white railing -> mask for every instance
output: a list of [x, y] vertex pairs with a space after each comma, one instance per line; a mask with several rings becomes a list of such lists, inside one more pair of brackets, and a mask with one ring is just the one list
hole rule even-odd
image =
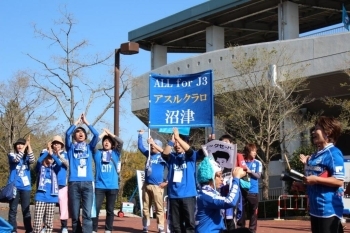
[[278, 200], [278, 198], [279, 196], [284, 194], [285, 193], [284, 190], [286, 188], [280, 187], [276, 188], [270, 188], [268, 191], [268, 198], [270, 199], [266, 200], [263, 200], [263, 189], [261, 188], [259, 188], [259, 200], [261, 203], [261, 201]]

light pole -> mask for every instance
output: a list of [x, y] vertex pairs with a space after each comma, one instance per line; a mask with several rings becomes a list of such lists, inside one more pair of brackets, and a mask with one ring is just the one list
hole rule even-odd
[[114, 80], [114, 85], [115, 83], [114, 92], [114, 134], [118, 136], [119, 136], [119, 101], [120, 75], [120, 54], [129, 55], [135, 54], [139, 52], [139, 44], [135, 42], [129, 42], [125, 43], [122, 43], [118, 49], [115, 49], [115, 59]]

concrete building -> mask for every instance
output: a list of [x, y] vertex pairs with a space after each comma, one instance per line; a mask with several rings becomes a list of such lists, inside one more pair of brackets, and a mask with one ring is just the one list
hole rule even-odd
[[[325, 106], [320, 99], [325, 96], [331, 96], [336, 97], [349, 96], [348, 88], [341, 88], [339, 84], [348, 81], [349, 77], [344, 70], [349, 68], [350, 54], [350, 33], [340, 33], [322, 36], [299, 38], [299, 34], [340, 23], [342, 19], [342, 4], [350, 10], [350, 3], [346, 1], [310, 0], [221, 0], [219, 1], [208, 1], [129, 32], [129, 40], [140, 44], [141, 48], [150, 52], [151, 65], [150, 71], [136, 78], [138, 84], [132, 91], [132, 111], [136, 113], [148, 109], [148, 98], [149, 72], [169, 75], [195, 73], [210, 69], [214, 71], [220, 71], [220, 75], [215, 76], [214, 82], [235, 82], [238, 75], [232, 65], [232, 61], [235, 57], [235, 49], [230, 48], [237, 45], [248, 53], [260, 49], [285, 48], [293, 55], [288, 64], [276, 68], [282, 70], [290, 66], [308, 65], [305, 74], [309, 81], [309, 93], [316, 100], [304, 107], [311, 112], [316, 112], [323, 109], [326, 114], [334, 110]], [[198, 55], [169, 64], [167, 64], [167, 53], [198, 53]], [[350, 150], [340, 144], [344, 154], [350, 154]], [[290, 150], [297, 148], [300, 144], [295, 143]], [[347, 139], [340, 143], [346, 145]], [[280, 171], [275, 170], [279, 175]]]

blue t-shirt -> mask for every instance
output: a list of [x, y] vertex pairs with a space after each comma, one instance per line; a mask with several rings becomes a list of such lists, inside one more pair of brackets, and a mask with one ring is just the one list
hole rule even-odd
[[99, 134], [94, 128], [93, 126], [89, 125], [88, 126], [93, 135], [93, 137], [90, 143], [86, 143], [86, 147], [83, 153], [85, 156], [82, 158], [78, 158], [80, 152], [81, 154], [80, 148], [76, 148], [76, 144], [71, 141], [72, 134], [76, 128], [76, 125], [71, 125], [69, 129], [68, 129], [66, 133], [65, 144], [68, 158], [69, 162], [69, 182], [76, 181], [89, 181], [94, 182], [93, 171], [93, 167], [92, 163], [93, 159], [92, 153], [94, 150], [98, 142], [98, 138]]
[[[247, 166], [252, 172], [257, 173], [261, 173], [262, 171], [262, 163], [258, 160], [254, 159], [253, 161], [245, 161]], [[257, 178], [253, 176], [249, 176], [250, 178], [250, 186], [249, 193], [251, 193], [255, 194], [259, 193], [259, 185], [258, 178]]]
[[10, 169], [10, 173], [9, 177], [8, 182], [9, 183], [13, 182], [16, 177], [15, 185], [18, 190], [29, 191], [32, 189], [31, 186], [31, 181], [30, 164], [34, 163], [35, 159], [33, 153], [30, 153], [24, 156], [25, 155], [21, 152], [17, 153], [10, 153], [8, 154], [8, 158]]
[[168, 174], [168, 194], [169, 198], [184, 198], [197, 196], [196, 183], [195, 173], [196, 171], [196, 152], [191, 149], [189, 149], [186, 153], [178, 154], [175, 152], [170, 153], [168, 160], [169, 171]]
[[215, 232], [219, 233], [220, 231], [225, 229], [225, 227], [221, 210], [230, 208], [231, 209], [236, 206], [238, 202], [241, 195], [238, 178], [234, 178], [232, 182], [232, 186], [226, 196], [221, 196], [219, 192], [215, 191], [213, 188], [208, 185], [204, 186], [199, 192], [197, 198], [196, 228], [195, 229], [196, 233], [200, 233]]
[[96, 168], [95, 186], [96, 188], [105, 189], [119, 189], [118, 180], [119, 176], [117, 172], [117, 168], [116, 165], [117, 165], [119, 161], [120, 155], [117, 151], [113, 150], [111, 152], [111, 158], [112, 158], [110, 162], [103, 162], [102, 160], [102, 156], [104, 151], [101, 148], [94, 153], [95, 168]]
[[[152, 154], [152, 152], [150, 158], [151, 173], [147, 176], [148, 172], [145, 168], [145, 183], [148, 184], [158, 185], [164, 181], [163, 179], [164, 175], [164, 171], [167, 166], [167, 165], [166, 161], [162, 158], [161, 153]], [[149, 154], [149, 150], [146, 150], [143, 144], [141, 135], [139, 135], [138, 138], [138, 148], [143, 155], [144, 155], [147, 159]]]
[[62, 165], [61, 161], [59, 160], [57, 156], [53, 155], [52, 157], [54, 160], [53, 166], [47, 167], [45, 167], [44, 177], [44, 185], [43, 190], [38, 190], [38, 185], [40, 178], [42, 163], [47, 156], [48, 156], [48, 152], [47, 151], [43, 153], [42, 153], [38, 160], [36, 167], [37, 177], [37, 190], [34, 198], [35, 200], [36, 201], [50, 203], [57, 203], [58, 201], [58, 193], [52, 193], [52, 188], [53, 184], [52, 173], [55, 173], [57, 178], [57, 186], [58, 184], [58, 174]]
[[[315, 184], [313, 185], [308, 185], [307, 188], [308, 198], [309, 196], [310, 215], [315, 217], [328, 218], [334, 216], [341, 218], [343, 214], [343, 200], [342, 202], [343, 188], [341, 187], [332, 187], [320, 184]], [[314, 154], [310, 157], [305, 168], [305, 172], [306, 176], [314, 175], [317, 176], [329, 177], [333, 177], [340, 180], [344, 180], [344, 164], [343, 155], [341, 151], [332, 144], [329, 144], [328, 146]]]

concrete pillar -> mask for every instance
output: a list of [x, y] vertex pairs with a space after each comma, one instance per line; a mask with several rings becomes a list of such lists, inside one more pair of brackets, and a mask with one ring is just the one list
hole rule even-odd
[[295, 3], [288, 1], [281, 3], [280, 5], [279, 3], [278, 12], [278, 20], [279, 36], [279, 40], [281, 40], [294, 39], [299, 37], [299, 18], [298, 5]]
[[158, 68], [167, 64], [167, 47], [165, 46], [157, 45], [153, 45], [151, 49], [151, 70]]
[[224, 32], [224, 28], [216, 26], [211, 26], [206, 28], [206, 52], [208, 52], [216, 50], [225, 48]]

